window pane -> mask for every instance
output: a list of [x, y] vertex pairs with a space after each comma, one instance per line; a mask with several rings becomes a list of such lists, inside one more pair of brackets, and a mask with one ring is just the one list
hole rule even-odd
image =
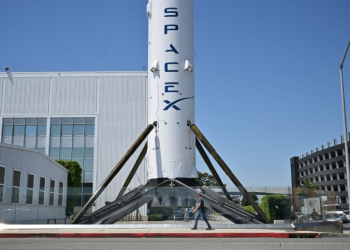
[[7, 136], [2, 138], [2, 143], [8, 144], [12, 144], [12, 136]]
[[70, 148], [72, 147], [72, 137], [70, 136], [66, 136], [68, 137], [61, 137], [61, 147]]
[[50, 148], [49, 156], [53, 159], [58, 160], [59, 158], [59, 149], [57, 148]]
[[93, 171], [93, 159], [85, 159], [84, 162], [84, 171]]
[[39, 191], [39, 205], [44, 205], [44, 192], [43, 191]]
[[25, 119], [26, 125], [37, 125], [37, 119], [35, 118], [27, 118]]
[[74, 125], [73, 130], [74, 130], [73, 133], [75, 135], [84, 135], [84, 125]]
[[35, 149], [43, 153], [44, 155], [45, 153], [45, 148], [37, 148]]
[[23, 147], [24, 143], [24, 136], [14, 136], [13, 139], [13, 145], [19, 146]]
[[46, 125], [38, 125], [37, 131], [37, 135], [46, 135]]
[[25, 139], [25, 147], [30, 148], [35, 148], [36, 146], [36, 137], [32, 136], [26, 136]]
[[12, 136], [12, 130], [13, 126], [3, 126], [3, 136]]
[[85, 118], [74, 118], [74, 124], [85, 124]]
[[36, 126], [26, 126], [26, 129], [25, 134], [28, 136], [35, 136], [36, 134]]
[[12, 193], [12, 203], [19, 203], [19, 192], [20, 188], [14, 187], [13, 186]]
[[84, 193], [85, 194], [92, 194], [93, 186], [93, 184], [91, 183], [83, 183]]
[[37, 148], [45, 148], [46, 144], [46, 137], [37, 137]]
[[34, 175], [32, 174], [28, 174], [28, 180], [27, 187], [32, 189], [34, 186]]
[[61, 124], [61, 119], [59, 118], [51, 118], [51, 124]]
[[0, 203], [4, 202], [3, 201], [3, 191], [4, 189], [2, 185], [0, 185]]
[[73, 158], [76, 159], [83, 158], [84, 154], [84, 148], [73, 148]]
[[73, 147], [77, 148], [78, 147], [84, 147], [84, 137], [82, 137], [74, 136], [73, 139]]
[[20, 187], [20, 181], [21, 173], [20, 171], [14, 170], [13, 185], [13, 186]]
[[84, 182], [93, 182], [93, 172], [85, 172], [84, 170]]
[[32, 204], [33, 202], [33, 190], [27, 189], [27, 195], [26, 204]]
[[26, 129], [25, 134], [28, 136], [35, 136], [36, 134], [36, 126], [26, 126]]
[[95, 118], [86, 118], [86, 124], [94, 124], [95, 122]]
[[17, 136], [24, 135], [24, 130], [25, 126], [23, 126], [15, 125], [14, 128], [14, 136]]
[[56, 136], [52, 136], [51, 139], [50, 143], [51, 147], [56, 148], [60, 147], [60, 137]]
[[63, 193], [63, 182], [59, 182], [59, 193]]
[[77, 162], [78, 162], [81, 168], [83, 169], [84, 165], [83, 163], [83, 159], [72, 159]]
[[94, 147], [94, 137], [92, 136], [86, 136], [85, 139], [85, 147]]
[[92, 147], [88, 148], [85, 148], [85, 157], [83, 158], [94, 158], [94, 148], [90, 148]]
[[59, 194], [58, 199], [58, 206], [62, 206], [62, 197], [63, 199], [62, 194]]
[[51, 179], [50, 184], [50, 192], [54, 192], [55, 184], [55, 180]]
[[13, 119], [11, 118], [4, 118], [3, 120], [3, 124], [6, 125], [13, 125]]
[[21, 118], [15, 118], [14, 121], [14, 125], [25, 125], [25, 119]]
[[0, 167], [0, 184], [4, 185], [2, 184], [4, 184], [5, 174], [5, 168], [4, 167]]
[[46, 125], [47, 123], [47, 119], [45, 118], [39, 118], [38, 120], [38, 124], [41, 125]]
[[50, 193], [49, 200], [49, 205], [54, 205], [54, 193]]
[[64, 159], [68, 160], [71, 159], [71, 148], [61, 148], [60, 151], [60, 159]]
[[45, 187], [45, 177], [40, 177], [40, 190], [44, 191]]
[[72, 135], [72, 125], [62, 125], [62, 135]]
[[94, 125], [86, 125], [85, 128], [85, 135], [94, 135]]
[[60, 130], [61, 126], [59, 125], [51, 125], [51, 135], [58, 135], [59, 137], [60, 133]]
[[73, 124], [73, 118], [62, 118], [62, 124]]

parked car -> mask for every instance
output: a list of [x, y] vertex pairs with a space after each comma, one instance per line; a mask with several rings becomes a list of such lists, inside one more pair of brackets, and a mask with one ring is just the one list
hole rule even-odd
[[350, 221], [350, 217], [349, 210], [344, 210], [344, 213], [345, 221], [343, 220], [345, 223], [349, 223]]
[[337, 213], [327, 213], [325, 216], [325, 221], [337, 221], [341, 223], [343, 223], [343, 216], [341, 214]]

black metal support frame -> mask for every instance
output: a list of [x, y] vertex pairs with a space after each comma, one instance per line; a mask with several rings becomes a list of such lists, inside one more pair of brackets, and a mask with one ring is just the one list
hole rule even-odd
[[100, 195], [108, 185], [119, 172], [132, 155], [137, 149], [157, 124], [157, 122], [154, 122], [154, 123], [147, 126], [146, 128], [131, 147], [129, 149], [123, 157], [106, 178], [92, 196], [82, 209], [77, 215], [72, 222], [72, 224], [77, 224], [81, 218], [88, 209], [92, 204]]
[[143, 148], [133, 167], [124, 184], [123, 185], [123, 186], [117, 197], [117, 199], [122, 197], [124, 194], [126, 189], [129, 185], [131, 181], [139, 167], [147, 152], [147, 149], [148, 143], [146, 143]]
[[220, 187], [227, 198], [232, 201], [232, 198], [228, 192], [225, 186], [220, 177], [216, 171], [209, 158], [205, 152], [201, 144], [197, 138], [196, 139], [196, 146], [198, 150], [204, 161], [207, 165], [212, 174], [220, 186]]
[[[179, 193], [188, 194], [193, 199], [198, 191], [176, 179], [174, 180], [167, 179], [151, 188], [149, 182], [136, 188], [124, 195], [126, 189], [135, 174], [147, 151], [147, 142], [142, 150], [115, 201], [106, 203], [107, 205], [88, 215], [83, 216], [85, 212], [98, 197], [112, 180], [120, 171], [131, 156], [137, 149], [152, 130], [157, 124], [156, 122], [147, 127], [103, 182], [83, 208], [71, 223], [76, 224], [89, 224], [93, 223], [110, 224], [114, 223], [130, 213], [136, 210], [151, 200], [160, 193], [164, 193], [166, 189], [173, 189], [176, 183], [177, 188], [182, 188]], [[213, 210], [220, 213], [225, 217], [235, 223], [262, 223], [254, 215], [234, 203], [227, 190], [203, 148], [201, 144], [202, 143], [241, 192], [248, 200], [264, 221], [269, 222], [266, 216], [252, 199], [249, 194], [210, 144], [194, 124], [189, 124], [191, 129], [196, 134], [196, 146], [201, 155], [208, 166], [211, 172], [221, 187], [227, 199], [218, 194], [205, 186], [199, 187], [203, 193], [202, 197], [206, 201], [206, 205]], [[165, 188], [165, 183], [167, 187], [170, 181], [172, 186]]]
[[[177, 180], [173, 180], [168, 179], [154, 187], [148, 187], [148, 183], [140, 186], [127, 193], [123, 197], [119, 198], [105, 206], [86, 216], [82, 217], [78, 223], [83, 224], [113, 224], [153, 199], [160, 194], [165, 194], [173, 193], [174, 189], [178, 192], [196, 199], [197, 189], [194, 189]], [[205, 206], [219, 213], [226, 218], [237, 224], [247, 223], [250, 224], [262, 224], [254, 215], [208, 188], [209, 187], [203, 186], [201, 187], [202, 197], [205, 201]], [[176, 185], [176, 187], [169, 187], [170, 182]]]
[[188, 124], [190, 128], [205, 147], [217, 162], [226, 174], [236, 186], [240, 191], [244, 197], [245, 197], [255, 210], [267, 224], [269, 221], [266, 215], [265, 214], [256, 203], [249, 194], [248, 192], [226, 164], [206, 138], [201, 132], [195, 124], [191, 124], [189, 121]]

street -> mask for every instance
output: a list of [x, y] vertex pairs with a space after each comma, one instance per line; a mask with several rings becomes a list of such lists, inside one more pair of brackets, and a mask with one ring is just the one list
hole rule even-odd
[[211, 250], [215, 249], [226, 250], [232, 250], [236, 249], [243, 250], [247, 249], [251, 250], [256, 249], [262, 250], [281, 249], [306, 250], [309, 249], [315, 250], [316, 249], [320, 250], [325, 249], [339, 250], [348, 249], [350, 242], [350, 237], [332, 237], [330, 238], [308, 239], [285, 239], [263, 238], [236, 238], [226, 239], [222, 238], [190, 239], [183, 238], [171, 239], [166, 238], [146, 239], [101, 239], [87, 239], [83, 238], [77, 239], [44, 239], [40, 238], [10, 239], [0, 239], [0, 249], [13, 250], [31, 249], [40, 250], [44, 249], [47, 250], [93, 250], [100, 249], [107, 250], [111, 249], [124, 250], [173, 250], [177, 249], [186, 250]]

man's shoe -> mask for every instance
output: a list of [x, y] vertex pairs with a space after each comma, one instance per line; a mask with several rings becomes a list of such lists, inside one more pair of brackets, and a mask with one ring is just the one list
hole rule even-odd
[[197, 230], [197, 228], [191, 228], [191, 230]]
[[206, 228], [206, 230], [212, 230], [211, 226], [210, 228]]

